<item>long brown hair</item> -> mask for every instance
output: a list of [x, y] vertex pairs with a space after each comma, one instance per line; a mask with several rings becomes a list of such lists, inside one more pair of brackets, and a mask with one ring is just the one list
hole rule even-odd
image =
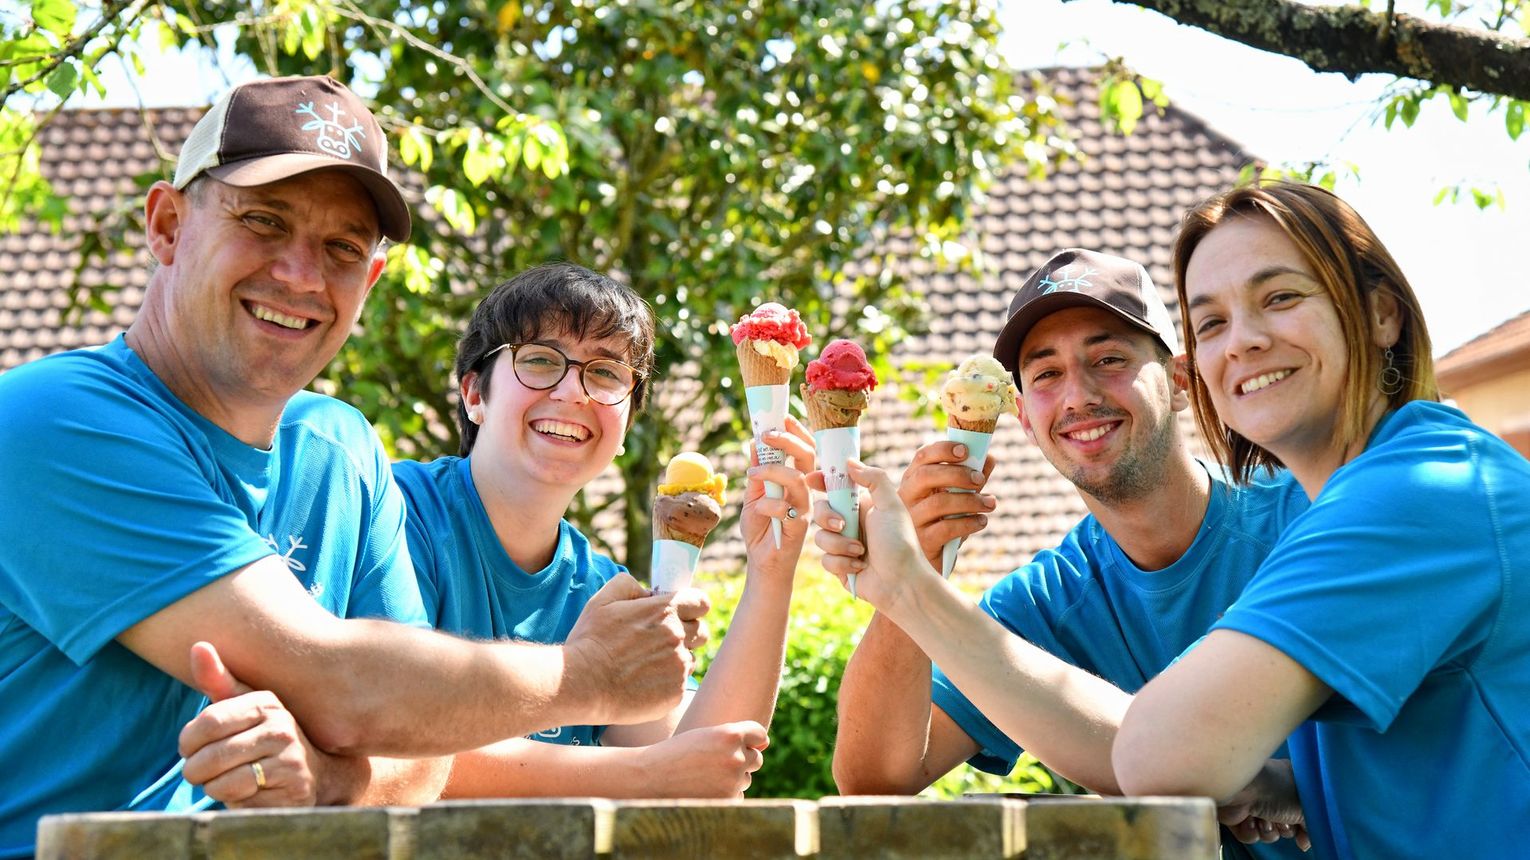
[[1190, 259], [1200, 242], [1215, 228], [1235, 218], [1266, 217], [1294, 243], [1333, 302], [1347, 346], [1348, 364], [1339, 424], [1342, 446], [1348, 448], [1369, 433], [1368, 412], [1383, 365], [1382, 352], [1375, 347], [1371, 330], [1371, 296], [1382, 289], [1397, 299], [1402, 324], [1397, 342], [1392, 347], [1393, 365], [1401, 374], [1401, 388], [1385, 396], [1389, 410], [1414, 400], [1439, 400], [1430, 341], [1417, 297], [1389, 251], [1358, 213], [1334, 194], [1317, 186], [1280, 181], [1234, 188], [1203, 201], [1185, 214], [1173, 251], [1173, 264], [1190, 372], [1193, 407], [1198, 427], [1214, 455], [1238, 480], [1247, 481], [1258, 467], [1272, 470], [1282, 464], [1273, 454], [1243, 437], [1219, 419], [1196, 363], [1196, 339], [1190, 323], [1185, 276]]

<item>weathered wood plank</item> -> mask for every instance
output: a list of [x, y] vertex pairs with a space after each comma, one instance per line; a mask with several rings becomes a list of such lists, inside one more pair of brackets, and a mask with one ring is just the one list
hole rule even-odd
[[161, 813], [88, 813], [45, 816], [38, 824], [37, 860], [117, 860], [138, 860], [149, 857], [170, 860], [186, 860], [191, 857], [195, 824], [190, 816], [174, 816]]
[[1020, 858], [1027, 844], [1024, 818], [1025, 802], [996, 796], [949, 801], [936, 801], [905, 797], [824, 797], [819, 803], [820, 857], [841, 860], [874, 856], [891, 860], [965, 860], [969, 858]]
[[1026, 805], [1025, 826], [1028, 845], [1026, 860], [1183, 860], [1216, 860], [1219, 852], [1218, 831], [1213, 802], [1203, 798], [1059, 798], [1030, 800]]
[[414, 857], [418, 860], [501, 860], [583, 860], [610, 852], [612, 801], [590, 798], [452, 801], [420, 808], [414, 830]]
[[818, 848], [816, 805], [809, 801], [785, 800], [693, 800], [617, 802], [614, 812], [612, 838], [612, 860], [688, 860], [766, 860], [814, 855]]

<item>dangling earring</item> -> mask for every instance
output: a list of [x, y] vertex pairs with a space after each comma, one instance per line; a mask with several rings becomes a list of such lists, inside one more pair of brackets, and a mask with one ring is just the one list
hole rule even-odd
[[1383, 356], [1383, 366], [1378, 377], [1378, 385], [1382, 393], [1389, 397], [1401, 391], [1403, 385], [1401, 372], [1395, 364], [1393, 350], [1389, 347], [1384, 349]]

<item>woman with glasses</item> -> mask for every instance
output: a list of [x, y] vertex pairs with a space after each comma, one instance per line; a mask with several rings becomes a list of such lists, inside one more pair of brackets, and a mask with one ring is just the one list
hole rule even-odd
[[[630, 598], [635, 625], [646, 603], [664, 604], [665, 596], [646, 597], [620, 564], [594, 550], [579, 530], [562, 518], [575, 495], [610, 466], [644, 400], [653, 366], [654, 321], [647, 305], [630, 289], [582, 267], [559, 263], [534, 268], [495, 288], [479, 305], [458, 345], [460, 457], [394, 464], [395, 477], [409, 502], [408, 539], [430, 620], [438, 628], [464, 636], [560, 643], [569, 636], [586, 604]], [[806, 518], [790, 512], [809, 510], [803, 472], [782, 465], [759, 467], [750, 476], [740, 522], [748, 553], [746, 587], [724, 643], [699, 690], [690, 692], [669, 717], [649, 724], [559, 727], [457, 756], [444, 796], [739, 796], [760, 764], [779, 677], [794, 572], [806, 532]], [[814, 455], [806, 430], [799, 425], [768, 440], [811, 470]], [[782, 500], [764, 498], [763, 480], [778, 481], [787, 489]], [[771, 516], [784, 519], [782, 548], [777, 550], [769, 532]]]

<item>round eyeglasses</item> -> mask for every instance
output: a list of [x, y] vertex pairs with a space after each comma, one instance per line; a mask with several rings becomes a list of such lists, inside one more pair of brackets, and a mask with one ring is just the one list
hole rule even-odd
[[571, 359], [555, 347], [534, 343], [511, 344], [505, 343], [491, 350], [479, 361], [480, 366], [502, 350], [510, 350], [514, 375], [525, 387], [536, 390], [552, 389], [561, 383], [571, 367], [578, 367], [581, 384], [589, 399], [604, 405], [618, 405], [628, 397], [640, 381], [640, 374], [627, 364], [613, 359], [601, 358], [584, 361]]

